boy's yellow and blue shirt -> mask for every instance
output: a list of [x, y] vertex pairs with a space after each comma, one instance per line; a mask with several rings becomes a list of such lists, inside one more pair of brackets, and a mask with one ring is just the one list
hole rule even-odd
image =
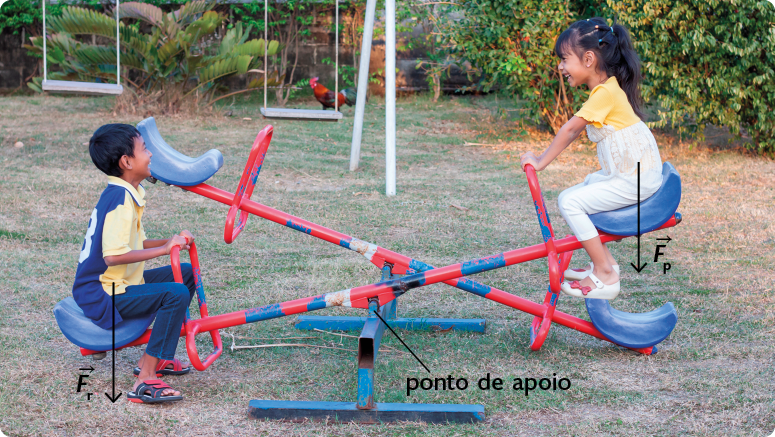
[[107, 266], [103, 257], [120, 255], [136, 250], [143, 250], [143, 242], [146, 238], [141, 220], [145, 204], [145, 190], [139, 185], [137, 190], [129, 183], [117, 177], [109, 176], [108, 183], [91, 215], [87, 231], [80, 255], [73, 288], [73, 297], [86, 316], [104, 329], [111, 329], [114, 316], [116, 324], [122, 321], [118, 311], [111, 311], [112, 306], [111, 297], [114, 282], [116, 295], [124, 293], [127, 286], [144, 284], [143, 275], [145, 262], [111, 266]]

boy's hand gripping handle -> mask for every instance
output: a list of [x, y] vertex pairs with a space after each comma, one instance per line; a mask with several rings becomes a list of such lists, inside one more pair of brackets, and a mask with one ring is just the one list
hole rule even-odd
[[[190, 323], [187, 319], [185, 324], [186, 332], [186, 346], [189, 359], [196, 370], [203, 371], [213, 363], [221, 354], [223, 350], [222, 341], [218, 330], [211, 330], [210, 332], [214, 347], [214, 351], [202, 362], [199, 357], [195, 342], [195, 338], [199, 331], [199, 327], [198, 323]], [[207, 318], [208, 314], [204, 290], [201, 278], [201, 272], [199, 263], [197, 250], [194, 242], [191, 242], [189, 251], [196, 288], [201, 320]], [[174, 246], [170, 253], [172, 269], [175, 281], [182, 284], [184, 283], [180, 264], [180, 246]]]
[[[249, 213], [239, 209], [245, 195], [250, 200], [258, 176], [273, 134], [273, 127], [268, 125], [260, 131], [255, 140], [236, 192], [227, 216], [224, 234], [224, 239], [227, 244], [231, 244], [245, 227]], [[234, 223], [237, 216], [237, 212], [241, 212], [235, 229]]]

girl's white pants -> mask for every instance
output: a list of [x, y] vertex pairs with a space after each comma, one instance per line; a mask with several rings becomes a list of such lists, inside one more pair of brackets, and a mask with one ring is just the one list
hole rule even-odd
[[[637, 203], [637, 194], [627, 192], [616, 188], [613, 184], [606, 182], [590, 183], [583, 182], [563, 191], [558, 198], [559, 209], [563, 217], [568, 224], [579, 241], [584, 241], [594, 238], [599, 235], [588, 215], [618, 209]], [[641, 202], [655, 193], [641, 193]]]

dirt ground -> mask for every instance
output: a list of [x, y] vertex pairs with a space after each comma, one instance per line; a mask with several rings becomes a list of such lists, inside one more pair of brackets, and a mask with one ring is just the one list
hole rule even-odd
[[[143, 348], [122, 349], [116, 353], [116, 388], [124, 394], [114, 405], [103, 395], [112, 391], [111, 356], [98, 362], [86, 357], [60, 333], [51, 309], [69, 295], [88, 218], [106, 181], [89, 159], [87, 143], [94, 129], [108, 122], [138, 123], [142, 115], [113, 116], [109, 99], [16, 96], [0, 98], [0, 429], [7, 436], [145, 436], [149, 435], [386, 436], [768, 436], [775, 428], [775, 296], [775, 163], [726, 144], [724, 130], [709, 129], [707, 142], [690, 147], [667, 132], [655, 130], [663, 161], [674, 163], [682, 178], [681, 225], [641, 237], [641, 257], [648, 265], [639, 275], [628, 265], [638, 257], [635, 237], [610, 246], [622, 269], [622, 292], [612, 305], [622, 311], [647, 312], [669, 301], [678, 309], [679, 323], [654, 356], [644, 356], [557, 325], [539, 352], [528, 351], [530, 315], [441, 284], [411, 290], [398, 300], [399, 317], [486, 318], [487, 333], [397, 331], [431, 371], [431, 377], [455, 377], [475, 381], [487, 374], [510, 381], [516, 378], [569, 378], [570, 390], [538, 391], [527, 396], [515, 390], [418, 391], [407, 398], [406, 379], [428, 374], [392, 334], [386, 331], [376, 367], [376, 402], [482, 404], [487, 420], [471, 425], [396, 423], [376, 425], [263, 421], [247, 418], [250, 399], [354, 401], [357, 387], [356, 338], [294, 329], [295, 316], [221, 330], [227, 350], [209, 370], [163, 379], [184, 394], [184, 402], [154, 406], [129, 403], [125, 397], [134, 380], [131, 372]], [[384, 107], [377, 98], [368, 105], [360, 170], [347, 172], [353, 110], [346, 108], [344, 122], [333, 124], [279, 121], [253, 199], [267, 205], [439, 267], [542, 242], [519, 157], [526, 150], [542, 151], [552, 137], [533, 128], [518, 137], [512, 121], [497, 117], [492, 97], [445, 97], [438, 104], [418, 95], [398, 103], [398, 196], [384, 197]], [[381, 272], [356, 254], [254, 216], [235, 244], [225, 245], [222, 238], [227, 207], [199, 196], [160, 183], [149, 185], [144, 225], [149, 238], [165, 238], [186, 228], [196, 235], [211, 316], [377, 282]], [[232, 116], [166, 117], [156, 119], [164, 139], [184, 154], [195, 157], [214, 147], [224, 153], [225, 165], [208, 183], [234, 192], [255, 135], [264, 126], [255, 101], [242, 99], [231, 106]], [[571, 234], [557, 210], [557, 195], [598, 168], [593, 145], [577, 140], [539, 176], [557, 236]], [[548, 276], [545, 261], [539, 260], [475, 275], [473, 279], [534, 301], [542, 301]], [[588, 320], [583, 301], [562, 297], [558, 309]], [[88, 366], [90, 400], [76, 390], [80, 368]], [[284, 342], [323, 346], [230, 349], [230, 345], [269, 345]], [[658, 263], [652, 260], [658, 238], [671, 238]], [[363, 310], [330, 309], [316, 315], [363, 315]], [[572, 265], [583, 266], [589, 259], [579, 250]], [[170, 262], [164, 257], [147, 263], [150, 268]], [[199, 336], [198, 348], [206, 351], [210, 340]], [[663, 262], [672, 263], [668, 273], [663, 275]]]

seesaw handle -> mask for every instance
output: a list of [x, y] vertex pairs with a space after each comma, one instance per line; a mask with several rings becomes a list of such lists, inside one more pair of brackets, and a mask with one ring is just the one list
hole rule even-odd
[[[214, 351], [202, 362], [199, 357], [196, 347], [195, 338], [199, 331], [199, 326], [193, 323], [189, 323], [188, 312], [185, 323], [186, 335], [186, 346], [189, 358], [195, 369], [202, 371], [211, 365], [221, 354], [223, 350], [222, 342], [218, 329], [212, 330], [210, 332], [214, 347]], [[196, 246], [194, 242], [191, 242], [189, 251], [196, 288], [201, 319], [207, 318], [208, 314], [205, 296]], [[180, 264], [180, 247], [176, 246], [171, 249], [170, 255], [173, 274], [175, 281], [179, 283], [184, 283]]]
[[556, 293], [560, 291], [561, 274], [560, 270], [559, 261], [554, 242], [554, 233], [547, 213], [544, 199], [538, 181], [535, 169], [531, 164], [526, 164], [525, 171], [529, 187], [536, 211], [543, 238], [547, 249], [548, 266], [550, 279], [550, 290]]
[[[553, 292], [550, 287], [543, 304], [545, 308], [543, 316], [535, 316], [530, 329], [531, 338], [529, 346], [531, 350], [536, 351], [540, 350], [548, 334], [551, 327], [559, 296], [559, 292]], [[569, 251], [563, 253], [560, 257], [560, 269], [563, 273], [569, 266], [573, 252]]]
[[[248, 219], [249, 213], [240, 209], [244, 196], [250, 200], [258, 176], [273, 134], [273, 127], [269, 124], [259, 132], [253, 144], [251, 151], [227, 216], [224, 234], [224, 240], [227, 244], [231, 244], [238, 236], [244, 228]], [[234, 223], [238, 212], [240, 213], [236, 228]]]

